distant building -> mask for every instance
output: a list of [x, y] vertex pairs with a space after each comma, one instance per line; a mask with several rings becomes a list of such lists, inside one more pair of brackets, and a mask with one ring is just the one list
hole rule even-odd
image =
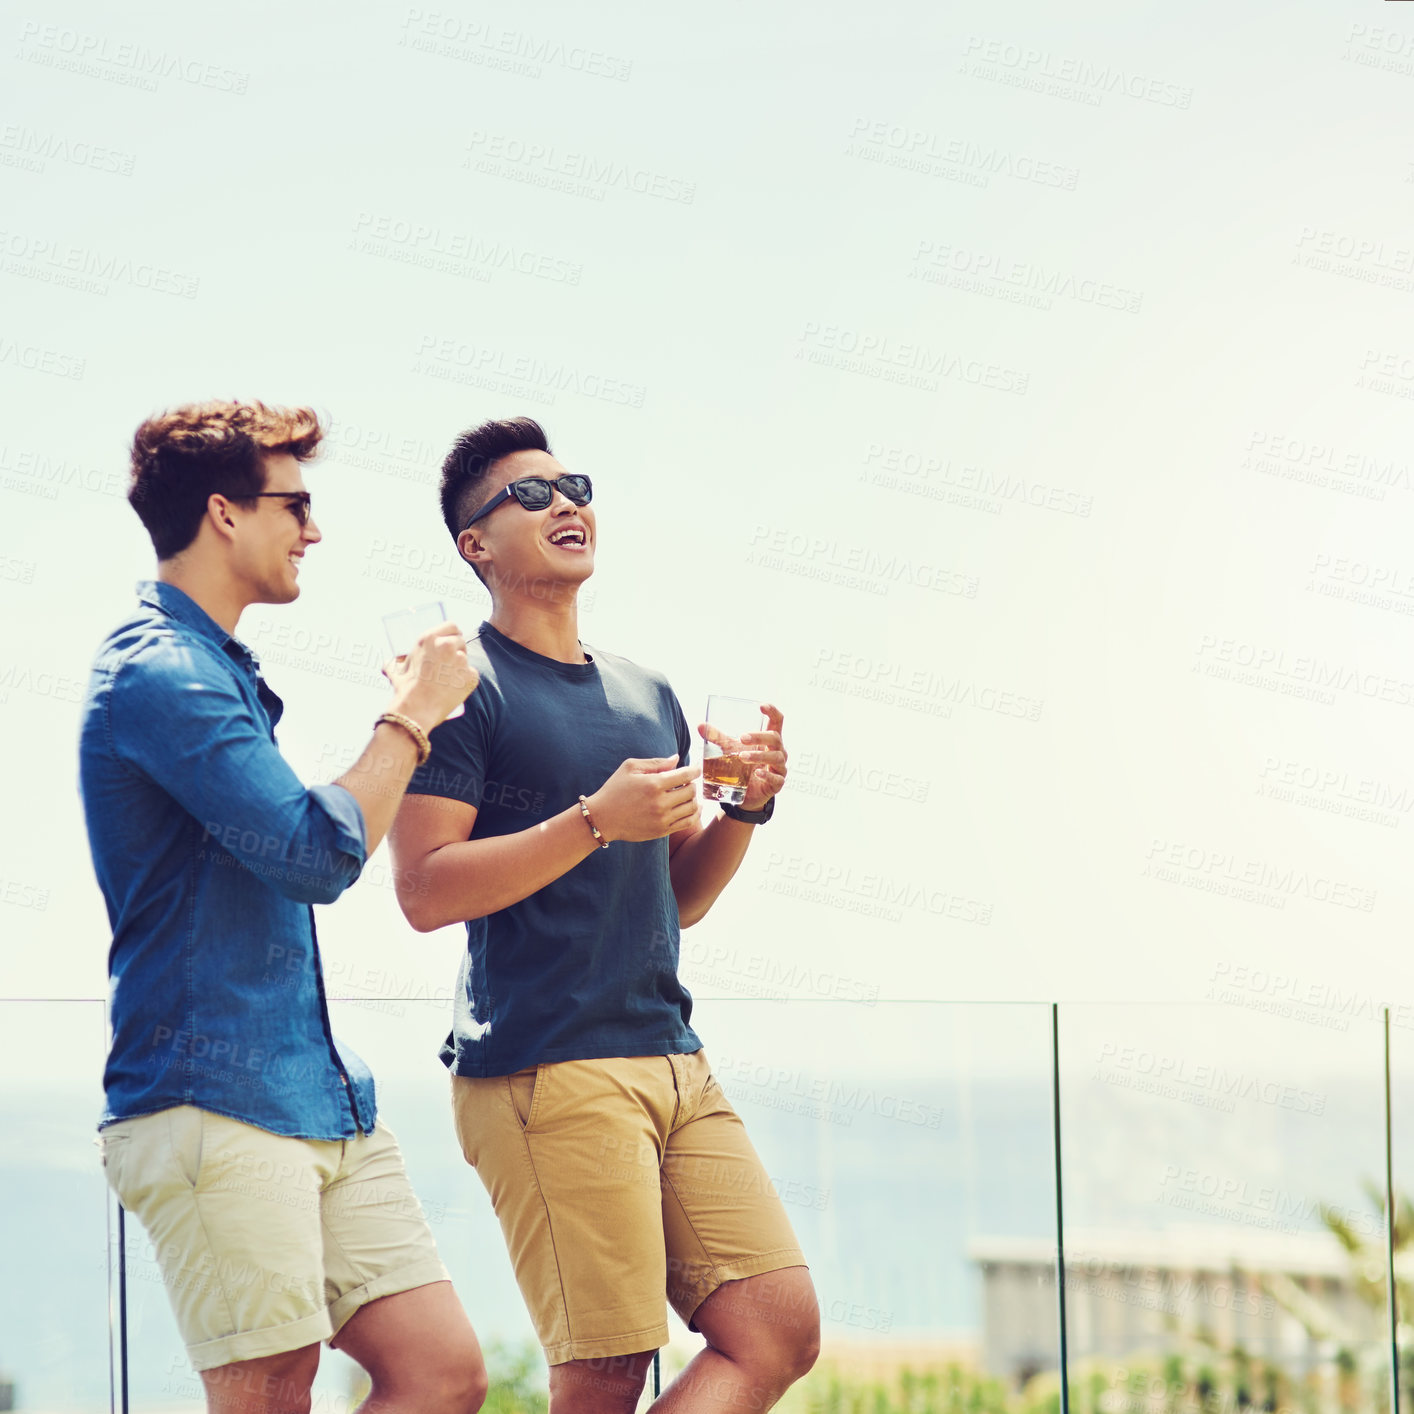
[[[1294, 1376], [1323, 1367], [1338, 1349], [1388, 1339], [1387, 1316], [1361, 1301], [1354, 1284], [1352, 1261], [1331, 1235], [1233, 1231], [1219, 1226], [1131, 1234], [1068, 1232], [1066, 1243], [1067, 1335], [1071, 1359], [1095, 1356], [1116, 1359], [1172, 1350], [1177, 1330], [1210, 1329], [1221, 1345], [1240, 1344], [1255, 1362], [1272, 1361]], [[1057, 1369], [1058, 1323], [1054, 1244], [1039, 1239], [979, 1238], [969, 1244], [968, 1255], [981, 1271], [983, 1290], [982, 1367], [989, 1372], [1021, 1383], [1038, 1372]]]

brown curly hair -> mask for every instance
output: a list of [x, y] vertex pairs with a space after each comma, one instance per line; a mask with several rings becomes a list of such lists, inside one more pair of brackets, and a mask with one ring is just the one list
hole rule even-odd
[[303, 463], [314, 456], [325, 433], [317, 415], [312, 409], [268, 406], [258, 401], [209, 401], [180, 406], [148, 418], [136, 431], [131, 450], [131, 482], [127, 498], [152, 539], [158, 560], [165, 560], [187, 548], [196, 537], [212, 493], [238, 499], [265, 489], [265, 455], [288, 453]]

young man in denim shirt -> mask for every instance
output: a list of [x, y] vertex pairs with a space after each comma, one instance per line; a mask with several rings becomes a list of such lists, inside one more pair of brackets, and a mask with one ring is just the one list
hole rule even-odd
[[372, 1075], [331, 1035], [311, 906], [338, 898], [385, 835], [412, 769], [426, 754], [426, 736], [476, 685], [460, 633], [449, 623], [427, 634], [406, 662], [390, 666], [394, 697], [358, 762], [335, 784], [305, 788], [282, 758], [273, 736], [283, 708], [234, 632], [247, 605], [295, 600], [303, 556], [320, 538], [300, 471], [323, 437], [314, 412], [217, 401], [181, 407], [146, 421], [134, 437], [130, 501], [155, 543], [158, 579], [139, 586], [139, 605], [98, 650], [81, 725], [81, 788], [93, 860], [114, 932], [110, 956], [112, 1034], [101, 1136], [107, 1180], [150, 1235], [191, 1361], [203, 1378], [209, 1409], [258, 1414], [305, 1410], [324, 1339], [356, 1359], [373, 1376], [369, 1410], [475, 1414], [486, 1393], [479, 1346], [439, 1258], [394, 1140], [377, 1116]]

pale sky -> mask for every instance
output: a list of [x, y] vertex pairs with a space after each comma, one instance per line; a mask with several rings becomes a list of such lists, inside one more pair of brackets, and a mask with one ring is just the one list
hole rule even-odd
[[[18, 799], [6, 836], [6, 995], [101, 996], [106, 929], [85, 854], [73, 772], [76, 705], [93, 647], [151, 568], [150, 547], [122, 497], [125, 439], [151, 409], [218, 393], [315, 404], [334, 421], [329, 457], [308, 471], [324, 533], [295, 606], [250, 609], [240, 626], [288, 704], [281, 746], [310, 780], [333, 775], [384, 699], [374, 667], [383, 613], [438, 598], [470, 628], [486, 605], [436, 516], [435, 468], [454, 434], [487, 415], [536, 414], [564, 463], [594, 476], [602, 544], [582, 636], [666, 671], [693, 721], [711, 690], [763, 695], [783, 706], [794, 777], [731, 894], [691, 936], [686, 975], [723, 940], [800, 967], [885, 998], [1203, 1000], [1220, 968], [1279, 969], [1383, 998], [1403, 990], [1414, 674], [1407, 655], [1414, 567], [1399, 530], [1414, 497], [1405, 436], [1414, 381], [1411, 162], [1399, 120], [1414, 89], [1414, 42], [1393, 10], [1285, 4], [1194, 12], [1096, 5], [1082, 16], [950, 6], [884, 9], [866, 34], [845, 8], [702, 23], [629, 6], [590, 18], [569, 6], [468, 14], [361, 5], [352, 14], [258, 8], [237, 32], [199, 13], [115, 19], [96, 6], [18, 22], [6, 62], [4, 286], [5, 694]], [[414, 938], [378, 888], [324, 921], [331, 954], [445, 986], [458, 937]]]

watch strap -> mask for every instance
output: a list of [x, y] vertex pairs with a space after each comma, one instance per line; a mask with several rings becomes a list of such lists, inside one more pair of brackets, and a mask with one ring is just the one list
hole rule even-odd
[[772, 818], [774, 808], [775, 796], [770, 796], [767, 800], [763, 808], [755, 811], [748, 811], [735, 804], [722, 804], [721, 809], [726, 817], [750, 825], [764, 824]]

